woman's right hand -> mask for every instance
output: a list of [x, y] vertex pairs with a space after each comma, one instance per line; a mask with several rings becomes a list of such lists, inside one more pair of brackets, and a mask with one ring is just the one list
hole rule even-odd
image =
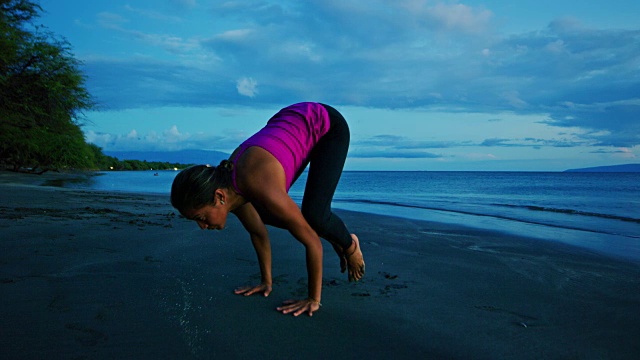
[[262, 293], [266, 298], [270, 294], [272, 290], [272, 286], [269, 284], [263, 284], [265, 283], [255, 286], [245, 286], [237, 288], [234, 291], [235, 294], [240, 295], [248, 296], [252, 295], [256, 293]]

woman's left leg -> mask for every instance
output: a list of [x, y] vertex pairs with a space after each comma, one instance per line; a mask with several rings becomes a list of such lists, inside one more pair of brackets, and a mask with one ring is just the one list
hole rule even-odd
[[330, 116], [330, 130], [321, 138], [312, 151], [309, 158], [310, 166], [302, 204], [302, 212], [308, 222], [320, 236], [343, 249], [347, 249], [352, 243], [352, 238], [344, 223], [331, 209], [331, 203], [343, 170], [349, 145], [350, 135], [348, 126], [344, 118], [339, 112], [328, 105], [324, 105]]

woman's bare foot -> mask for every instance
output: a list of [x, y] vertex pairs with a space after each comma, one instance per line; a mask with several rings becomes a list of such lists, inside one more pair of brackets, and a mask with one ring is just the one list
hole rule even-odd
[[348, 270], [348, 275], [349, 281], [357, 281], [361, 279], [364, 275], [365, 271], [365, 264], [362, 252], [360, 248], [359, 241], [355, 234], [351, 234], [352, 240], [353, 240], [351, 246], [344, 251], [344, 256], [346, 259]]

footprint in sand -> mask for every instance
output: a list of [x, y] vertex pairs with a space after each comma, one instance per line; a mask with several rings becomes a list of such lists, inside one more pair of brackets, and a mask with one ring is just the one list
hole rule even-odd
[[394, 275], [384, 272], [380, 272], [378, 273], [386, 278], [386, 279], [393, 280], [398, 278], [398, 275]]
[[500, 308], [489, 305], [476, 305], [475, 308], [481, 310], [493, 313], [501, 314], [506, 315], [513, 317], [512, 324], [525, 328], [533, 326], [540, 326], [537, 322], [538, 318], [505, 309]]
[[65, 297], [60, 295], [55, 295], [51, 300], [48, 305], [48, 309], [51, 311], [61, 312], [67, 312], [71, 310], [71, 307], [69, 303]]
[[[398, 290], [408, 288], [408, 287], [404, 281], [403, 283], [397, 284], [388, 284], [383, 287], [385, 288], [380, 289], [380, 294], [382, 295], [389, 296], [394, 295], [396, 294]], [[385, 272], [379, 272], [379, 275], [381, 275], [387, 280], [394, 280], [398, 279], [399, 276]]]
[[145, 256], [144, 261], [148, 263], [158, 263], [163, 261], [159, 260], [156, 259], [152, 256]]
[[93, 329], [84, 327], [80, 324], [76, 323], [69, 323], [65, 325], [65, 328], [76, 332], [76, 341], [85, 346], [95, 346], [102, 342], [106, 342], [108, 338], [105, 334]]

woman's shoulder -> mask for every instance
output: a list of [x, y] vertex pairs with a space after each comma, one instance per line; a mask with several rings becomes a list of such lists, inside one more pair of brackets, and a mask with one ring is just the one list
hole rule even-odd
[[230, 162], [235, 163], [238, 156], [240, 155], [241, 147], [239, 146], [232, 152], [228, 159]]
[[236, 171], [237, 186], [244, 192], [261, 191], [259, 190], [275, 186], [285, 186], [285, 175], [283, 167], [280, 163], [271, 153], [266, 150], [256, 146], [251, 146], [241, 153], [236, 160]]

